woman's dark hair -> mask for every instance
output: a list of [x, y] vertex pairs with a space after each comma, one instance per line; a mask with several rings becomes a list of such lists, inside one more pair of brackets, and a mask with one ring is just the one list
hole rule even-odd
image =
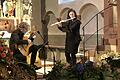
[[67, 19], [71, 18], [70, 17], [69, 14], [70, 12], [74, 12], [76, 19], [77, 17], [77, 15], [75, 10], [74, 9], [70, 9], [68, 10]]

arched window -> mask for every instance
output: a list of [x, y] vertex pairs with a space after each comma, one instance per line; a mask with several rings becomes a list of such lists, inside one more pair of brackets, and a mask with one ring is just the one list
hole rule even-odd
[[67, 2], [76, 1], [74, 0], [58, 0], [58, 4], [69, 3]]

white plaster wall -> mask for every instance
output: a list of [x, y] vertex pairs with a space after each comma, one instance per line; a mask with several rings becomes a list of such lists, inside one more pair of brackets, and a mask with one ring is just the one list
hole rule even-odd
[[58, 0], [46, 0], [46, 13], [48, 11], [52, 11], [55, 15], [56, 16], [60, 15], [59, 14], [58, 6], [59, 8], [58, 4]]
[[[96, 18], [97, 16], [95, 16], [99, 11], [98, 11], [97, 7], [91, 4], [88, 4], [82, 7], [79, 14], [81, 15], [81, 22], [83, 23], [81, 24], [81, 28], [84, 27], [84, 25], [86, 25], [85, 27], [85, 32], [86, 32], [86, 34], [92, 34], [98, 30], [96, 30], [97, 28], [96, 27], [97, 27], [97, 19]], [[101, 14], [98, 14], [98, 27], [100, 30], [104, 26], [104, 23], [103, 22], [104, 22], [103, 18]], [[103, 32], [103, 29], [98, 32], [101, 33]], [[82, 29], [80, 29], [82, 33]], [[88, 23], [87, 26], [86, 23]], [[95, 16], [95, 17], [94, 16]], [[92, 18], [93, 18], [93, 19]], [[92, 20], [91, 19], [92, 19]], [[91, 21], [90, 20], [91, 20]], [[90, 21], [90, 22], [89, 21]], [[89, 23], [88, 22], [89, 22]]]
[[[59, 11], [60, 11], [66, 7], [72, 8], [75, 9], [78, 14], [80, 9], [82, 8], [82, 6], [83, 6], [89, 3], [90, 3], [94, 5], [98, 8], [99, 11], [101, 11], [104, 8], [104, 0], [75, 0], [74, 2], [66, 3], [65, 4], [62, 4], [59, 6]], [[60, 13], [60, 12], [59, 13]]]
[[[66, 8], [72, 8], [76, 10], [77, 14], [77, 15], [81, 15], [81, 20], [82, 24], [81, 27], [85, 25], [89, 20], [90, 19], [97, 13], [102, 10], [104, 9], [104, 0], [76, 0], [76, 1], [68, 3], [62, 4], [59, 6], [59, 11], [61, 11], [65, 9]], [[96, 18], [94, 18], [87, 26], [86, 28], [88, 29], [85, 29], [87, 33], [85, 34], [91, 34], [95, 32], [96, 30]], [[103, 19], [103, 18], [100, 14], [99, 17], [99, 29], [103, 27], [104, 26]], [[103, 30], [100, 30], [99, 33], [103, 33]], [[82, 33], [82, 29], [80, 29], [81, 31], [80, 31], [82, 35]]]
[[[61, 14], [60, 13], [66, 8], [71, 8], [75, 9], [78, 15], [81, 15], [82, 11], [81, 13], [81, 9], [83, 9], [85, 5], [90, 4], [96, 7], [87, 6], [90, 7], [90, 11], [94, 11], [93, 12], [89, 12], [90, 14], [85, 13], [87, 14], [85, 14], [86, 18], [86, 20], [84, 20], [82, 21], [82, 25], [80, 26], [82, 26], [86, 23], [84, 22], [88, 22], [86, 21], [88, 20], [98, 12], [102, 10], [104, 7], [104, 0], [76, 0], [72, 2], [68, 3], [60, 4], [59, 6], [58, 1], [59, 0], [51, 0], [53, 1], [49, 0], [46, 0], [46, 11], [52, 11], [55, 15], [56, 18], [60, 17]], [[57, 32], [60, 33], [62, 33], [56, 29], [55, 28], [57, 26], [55, 26], [53, 31], [54, 34], [54, 30], [56, 34]], [[103, 25], [103, 20], [101, 17], [101, 24], [100, 22], [101, 26], [100, 24], [101, 28]], [[92, 24], [96, 25], [94, 24], [95, 20], [93, 20], [90, 25], [94, 25]], [[85, 10], [82, 10], [83, 12], [88, 9], [85, 8]], [[53, 23], [56, 21], [52, 22]], [[90, 32], [92, 31], [87, 31]], [[95, 28], [94, 29], [95, 31]], [[82, 34], [82, 31], [81, 32]]]

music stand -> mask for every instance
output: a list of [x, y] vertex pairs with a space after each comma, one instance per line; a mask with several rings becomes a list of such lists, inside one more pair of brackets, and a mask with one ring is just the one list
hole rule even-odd
[[46, 43], [45, 40], [39, 31], [36, 32], [40, 35], [40, 36], [42, 39], [44, 43], [43, 42], [44, 54], [44, 77], [46, 74], [46, 60], [45, 56], [46, 58], [45, 51], [45, 47], [44, 47], [47, 43], [48, 46], [48, 50], [49, 48], [52, 53], [53, 51], [53, 57], [54, 67], [55, 65], [55, 61], [56, 63], [54, 51], [51, 49], [48, 43], [48, 39]]

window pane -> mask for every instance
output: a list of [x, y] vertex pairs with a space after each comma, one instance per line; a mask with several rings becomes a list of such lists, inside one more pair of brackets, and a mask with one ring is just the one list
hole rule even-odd
[[72, 1], [75, 1], [73, 0], [58, 0], [58, 2], [59, 4], [68, 3]]

